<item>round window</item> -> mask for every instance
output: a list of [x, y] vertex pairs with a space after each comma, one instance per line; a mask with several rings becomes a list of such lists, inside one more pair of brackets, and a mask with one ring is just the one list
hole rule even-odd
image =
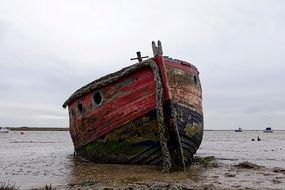
[[103, 102], [103, 96], [101, 91], [96, 91], [93, 95], [92, 100], [93, 104], [97, 107], [101, 106]]

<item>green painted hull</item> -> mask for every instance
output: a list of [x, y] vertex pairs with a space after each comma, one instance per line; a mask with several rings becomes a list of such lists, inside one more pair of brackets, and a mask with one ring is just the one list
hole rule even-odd
[[82, 147], [77, 150], [77, 156], [84, 159], [98, 163], [105, 163], [128, 164], [151, 164], [158, 165], [162, 160], [161, 155], [162, 155], [158, 133], [158, 127], [156, 122], [156, 118], [155, 111], [153, 111], [140, 118], [112, 131], [113, 132], [109, 133]]
[[[86, 145], [83, 146], [76, 150], [76, 155], [80, 158], [97, 163], [112, 164], [133, 164], [156, 165], [161, 165], [163, 158], [160, 144], [157, 120], [156, 115], [156, 110], [150, 112], [142, 117], [135, 120], [124, 125]], [[203, 132], [202, 126], [203, 120], [202, 116], [193, 111], [181, 106], [168, 104], [165, 108], [166, 121], [168, 128], [167, 132], [168, 136], [168, 146], [170, 153], [173, 166], [182, 167], [181, 160], [183, 159], [186, 165], [191, 164], [193, 156], [199, 147], [202, 140]], [[173, 123], [170, 110], [174, 110], [179, 113], [176, 120], [176, 123]], [[177, 125], [178, 130], [174, 129]]]

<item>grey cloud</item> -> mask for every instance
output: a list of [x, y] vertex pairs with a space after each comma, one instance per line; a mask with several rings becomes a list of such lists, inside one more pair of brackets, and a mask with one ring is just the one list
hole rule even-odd
[[[284, 124], [285, 91], [283, 87], [285, 79], [284, 53], [285, 45], [284, 33], [285, 3], [281, 1], [262, 1], [258, 0], [250, 1], [241, 0], [237, 1], [184, 1], [145, 1], [141, 2], [131, 1], [123, 1], [103, 2], [97, 1], [75, 2], [65, 1], [56, 3], [52, 2], [44, 2], [23, 3], [19, 1], [20, 6], [15, 7], [13, 2], [5, 1], [0, 2], [0, 116], [1, 125], [21, 126], [22, 124], [34, 126], [68, 126], [68, 120], [67, 111], [62, 109], [61, 105], [64, 101], [72, 93], [83, 85], [99, 77], [131, 64], [129, 58], [135, 55], [136, 51], [141, 50], [143, 54], [151, 56], [150, 41], [159, 39], [163, 42], [164, 54], [191, 62], [198, 67], [203, 87], [203, 102], [206, 129], [230, 129], [235, 128], [239, 125], [246, 129], [262, 129], [269, 125], [277, 129], [284, 129]], [[136, 7], [140, 7], [142, 11], [138, 11]], [[16, 119], [13, 115], [19, 115]]]

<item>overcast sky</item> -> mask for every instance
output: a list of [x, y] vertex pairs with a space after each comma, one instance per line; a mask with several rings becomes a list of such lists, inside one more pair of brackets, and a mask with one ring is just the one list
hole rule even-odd
[[279, 0], [219, 0], [197, 1], [186, 0], [166, 1], [146, 0], [142, 1], [126, 0], [93, 1], [51, 0], [44, 1], [0, 0], [0, 126], [18, 127], [22, 126], [41, 127], [68, 127], [68, 111], [60, 107], [63, 103], [75, 90], [97, 78], [131, 64], [130, 58], [135, 56], [135, 52], [139, 50], [145, 55], [151, 56], [151, 41], [161, 39], [165, 55], [188, 61], [199, 68], [203, 91], [203, 102], [205, 129], [234, 129], [240, 127], [244, 129], [263, 129], [270, 126], [274, 129], [285, 129], [285, 1]]

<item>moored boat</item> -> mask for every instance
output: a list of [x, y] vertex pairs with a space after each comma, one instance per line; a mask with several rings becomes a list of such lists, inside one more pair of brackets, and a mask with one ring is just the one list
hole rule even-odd
[[268, 127], [262, 132], [267, 133], [272, 133], [273, 131], [271, 127]]
[[0, 127], [0, 133], [8, 133], [10, 130], [6, 128]]
[[117, 72], [108, 75], [94, 81], [81, 88], [69, 97], [63, 105], [64, 108], [68, 106], [69, 116], [70, 133], [74, 144], [76, 156], [85, 160], [101, 163], [163, 165], [163, 170], [168, 171], [174, 167], [184, 168], [192, 162], [193, 156], [201, 144], [203, 133], [202, 93], [198, 70], [195, 66], [187, 62], [169, 58], [162, 55], [162, 49], [160, 41], [157, 45], [152, 42], [154, 57], [143, 61], [138, 51], [138, 63], [125, 68]]
[[236, 129], [235, 132], [242, 132], [242, 128], [238, 128], [240, 129]]

